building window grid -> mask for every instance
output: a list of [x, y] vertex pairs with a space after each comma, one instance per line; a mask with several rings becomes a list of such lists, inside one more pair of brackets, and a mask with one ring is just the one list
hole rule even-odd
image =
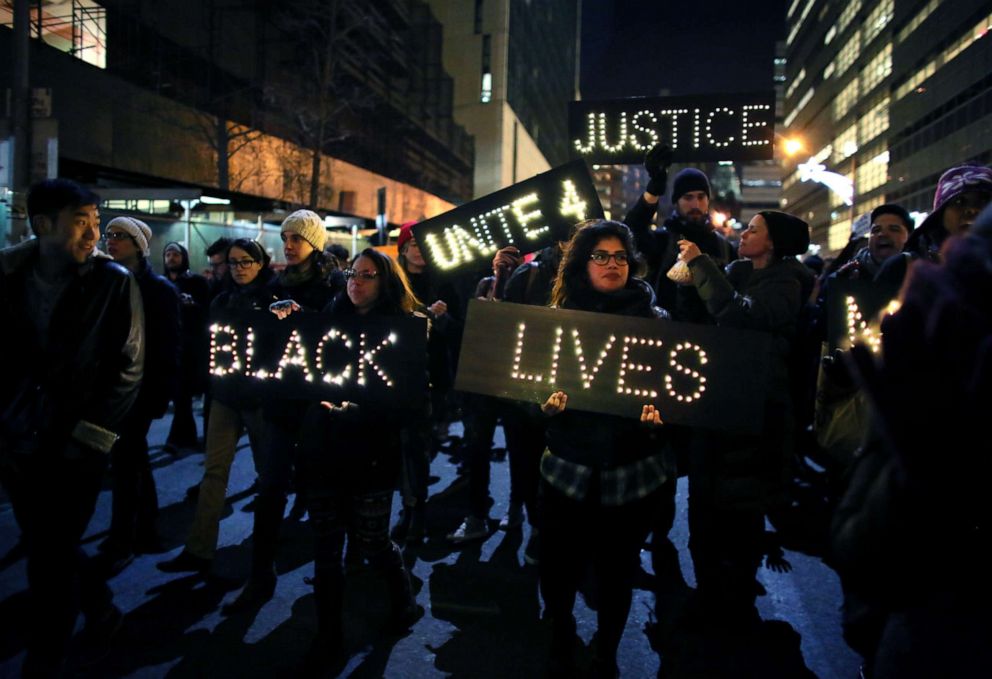
[[889, 113], [890, 97], [885, 97], [881, 102], [868, 111], [858, 122], [858, 144], [863, 147], [889, 129]]
[[836, 74], [839, 77], [843, 75], [849, 67], [853, 65], [859, 55], [861, 46], [860, 43], [860, 32], [855, 32], [844, 46], [839, 51], [834, 61]]
[[992, 29], [992, 13], [978, 22], [975, 26], [913, 74], [910, 78], [896, 88], [896, 99], [900, 99], [918, 88], [923, 82], [934, 74], [939, 69], [955, 58], [977, 40], [987, 35]]
[[926, 19], [940, 4], [940, 0], [930, 0], [930, 2], [919, 12], [898, 32], [896, 42], [902, 42], [923, 23]]
[[881, 0], [872, 10], [861, 30], [863, 38], [863, 45], [867, 46], [875, 37], [879, 35], [892, 19], [894, 12], [894, 0]]
[[858, 125], [855, 123], [851, 125], [835, 138], [833, 145], [832, 162], [835, 164], [842, 162], [858, 151]]
[[785, 96], [788, 100], [795, 92], [798, 87], [802, 82], [805, 78], [806, 74], [805, 68], [801, 68], [800, 72], [797, 75], [786, 91]]
[[888, 180], [889, 151], [884, 151], [871, 159], [857, 168], [857, 179], [855, 187], [858, 194], [865, 194], [884, 185]]
[[[41, 40], [47, 44], [80, 60], [102, 69], [106, 68], [107, 47], [106, 16], [106, 9], [91, 0], [72, 0], [72, 2], [59, 5], [45, 5], [32, 3], [30, 10], [30, 27], [31, 37]], [[0, 3], [0, 26], [13, 27], [13, 9], [6, 3]]]
[[828, 229], [828, 249], [832, 251], [840, 250], [847, 244], [850, 239], [852, 222], [849, 216], [845, 218], [839, 218], [839, 221], [831, 224]]
[[860, 11], [862, 4], [861, 0], [856, 0], [845, 6], [838, 19], [837, 26], [838, 33], [842, 33], [856, 16], [859, 11]]
[[794, 41], [800, 30], [805, 20], [809, 14], [816, 0], [808, 0], [795, 24], [788, 34], [786, 42], [790, 45]]
[[861, 89], [863, 94], [866, 95], [887, 77], [892, 73], [892, 48], [891, 43], [887, 43], [880, 51], [861, 72]]
[[844, 117], [857, 101], [859, 90], [859, 78], [854, 76], [851, 80], [838, 95], [834, 101], [834, 120], [837, 121]]
[[788, 114], [783, 122], [786, 128], [790, 126], [798, 115], [805, 107], [813, 97], [815, 90], [811, 87], [803, 96], [792, 111]]

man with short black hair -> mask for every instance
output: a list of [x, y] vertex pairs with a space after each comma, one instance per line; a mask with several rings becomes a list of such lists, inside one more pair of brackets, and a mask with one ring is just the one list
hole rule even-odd
[[226, 237], [220, 237], [211, 244], [205, 251], [208, 259], [210, 269], [209, 284], [209, 301], [212, 302], [214, 298], [224, 290], [228, 277], [227, 252], [233, 240]]
[[34, 239], [0, 251], [0, 314], [6, 321], [0, 336], [0, 354], [9, 357], [0, 386], [0, 480], [10, 497], [27, 552], [27, 572], [30, 594], [27, 653], [22, 670], [24, 676], [58, 676], [62, 671], [79, 609], [87, 616], [82, 638], [90, 661], [98, 659], [109, 650], [109, 639], [121, 624], [122, 612], [113, 605], [110, 590], [94, 570], [79, 544], [94, 510], [110, 451], [118, 437], [119, 426], [136, 399], [142, 376], [144, 336], [141, 297], [132, 275], [95, 249], [99, 238], [98, 196], [73, 182], [57, 178], [38, 183], [29, 190], [27, 208]]
[[868, 244], [860, 250], [843, 266], [832, 274], [832, 278], [873, 280], [886, 260], [902, 252], [914, 228], [914, 222], [907, 210], [896, 204], [884, 204], [877, 207], [871, 212]]

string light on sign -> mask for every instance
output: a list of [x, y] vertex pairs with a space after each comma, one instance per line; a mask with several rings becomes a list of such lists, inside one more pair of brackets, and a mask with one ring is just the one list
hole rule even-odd
[[538, 238], [543, 234], [550, 230], [550, 225], [544, 225], [537, 228], [527, 228], [529, 223], [543, 219], [543, 214], [539, 209], [528, 212], [524, 212], [525, 208], [539, 202], [538, 194], [535, 192], [518, 199], [512, 203], [512, 212], [520, 226], [524, 228], [524, 236], [530, 240], [534, 240]]
[[591, 388], [592, 383], [616, 341], [616, 335], [610, 335], [599, 355], [590, 373], [587, 373], [579, 329], [573, 329], [572, 334], [574, 351], [579, 365], [583, 388], [587, 389]]
[[668, 395], [675, 398], [680, 402], [690, 403], [700, 398], [705, 391], [706, 377], [702, 376], [698, 370], [685, 366], [679, 362], [679, 354], [684, 351], [695, 351], [700, 366], [705, 365], [708, 361], [706, 352], [700, 346], [686, 342], [677, 344], [674, 350], [670, 351], [670, 359], [669, 363], [676, 373], [681, 373], [696, 380], [696, 386], [695, 391], [688, 395], [680, 394], [674, 387], [674, 380], [670, 374], [666, 374], [665, 378], [666, 388]]
[[[229, 325], [215, 324], [210, 325], [211, 336], [210, 340], [209, 363], [210, 374], [220, 377], [233, 373], [241, 373], [241, 364], [237, 355], [236, 350], [239, 339], [236, 329]], [[228, 367], [218, 365], [218, 357], [223, 354], [230, 356], [232, 360]], [[222, 343], [218, 341], [221, 336], [226, 336], [230, 341]]]
[[302, 342], [302, 338], [298, 330], [294, 329], [291, 334], [284, 349], [283, 354], [279, 361], [277, 369], [272, 377], [278, 380], [282, 380], [286, 368], [293, 367], [301, 369], [307, 382], [313, 382], [315, 378], [309, 366], [306, 355], [306, 350]]
[[[541, 374], [523, 372], [520, 368], [526, 331], [526, 323], [519, 323], [513, 363], [511, 371], [511, 377], [518, 380], [538, 382], [542, 382], [545, 377]], [[560, 345], [560, 332], [556, 339], [556, 343], [553, 366], [557, 368], [557, 358]]]
[[358, 384], [363, 386], [367, 384], [366, 375], [366, 366], [371, 366], [375, 371], [378, 376], [387, 386], [392, 387], [393, 383], [389, 377], [375, 361], [377, 354], [383, 349], [391, 345], [395, 346], [397, 341], [397, 337], [395, 333], [391, 333], [381, 341], [374, 349], [366, 350], [366, 343], [367, 337], [364, 332], [360, 334], [359, 347]]
[[654, 398], [658, 396], [657, 390], [649, 389], [633, 388], [625, 385], [625, 377], [628, 371], [639, 372], [652, 372], [652, 366], [629, 361], [630, 350], [632, 346], [662, 347], [662, 340], [625, 336], [621, 356], [617, 387], [617, 393]]
[[708, 114], [706, 122], [706, 129], [707, 141], [718, 148], [728, 147], [735, 140], [735, 136], [730, 136], [722, 142], [716, 140], [713, 135], [713, 123], [715, 116], [719, 114], [734, 116], [734, 111], [727, 107], [718, 107]]
[[768, 105], [746, 105], [742, 107], [741, 118], [741, 144], [746, 147], [760, 145], [766, 145], [770, 144], [770, 140], [766, 139], [760, 140], [748, 139], [748, 130], [759, 127], [767, 127], [767, 122], [763, 121], [753, 121], [749, 120], [751, 111], [768, 111], [771, 107]]
[[324, 358], [324, 349], [329, 342], [339, 341], [348, 349], [353, 349], [353, 341], [348, 335], [336, 329], [332, 328], [326, 333], [322, 337], [317, 347], [316, 356], [316, 368], [318, 373], [322, 373], [322, 381], [329, 384], [340, 386], [352, 378], [352, 364], [348, 363], [342, 371], [335, 375], [325, 371]]
[[587, 154], [591, 152], [595, 149], [596, 141], [596, 123], [597, 115], [591, 112], [586, 115], [587, 127], [587, 135], [588, 145], [583, 145], [580, 139], [576, 139], [572, 142], [575, 148], [580, 154]]
[[607, 113], [600, 113], [598, 116], [598, 136], [599, 146], [604, 150], [608, 152], [616, 152], [622, 149], [626, 143], [627, 133], [627, 112], [621, 112], [619, 116], [619, 128], [617, 142], [611, 145], [607, 138]]
[[682, 109], [665, 109], [660, 111], [660, 115], [665, 116], [670, 116], [671, 120], [671, 136], [669, 142], [669, 144], [673, 150], [678, 149], [678, 117], [683, 114], [688, 113], [689, 109], [680, 108]]
[[871, 328], [863, 317], [856, 300], [853, 296], [846, 296], [845, 301], [847, 309], [847, 323], [849, 340], [853, 344], [860, 339], [864, 341], [873, 353], [878, 353], [881, 348], [881, 335], [877, 333]]
[[576, 222], [583, 221], [586, 215], [587, 205], [586, 201], [582, 200], [579, 195], [574, 183], [571, 179], [562, 181], [563, 193], [560, 205], [560, 214], [563, 216], [573, 216]]
[[[646, 135], [647, 141], [643, 143], [638, 143], [635, 134], [628, 135], [628, 142], [630, 146], [638, 150], [647, 151], [659, 142], [659, 134], [654, 128], [657, 124], [657, 117], [651, 110], [640, 110], [632, 118], [631, 123], [635, 131]], [[641, 124], [641, 120], [645, 118], [650, 121], [650, 127]]]

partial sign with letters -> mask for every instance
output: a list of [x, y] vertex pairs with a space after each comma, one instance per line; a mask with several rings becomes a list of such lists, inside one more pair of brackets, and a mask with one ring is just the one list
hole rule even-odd
[[489, 270], [493, 256], [501, 248], [512, 245], [524, 253], [535, 252], [559, 240], [566, 240], [573, 225], [584, 220], [603, 217], [602, 207], [584, 160], [577, 160], [476, 200], [416, 225], [413, 233], [429, 266], [438, 273], [446, 275]]
[[827, 338], [829, 348], [849, 349], [853, 344], [861, 343], [866, 345], [874, 352], [880, 351], [881, 345], [880, 314], [889, 308], [898, 293], [898, 287], [877, 284], [870, 280], [832, 279], [829, 283], [826, 300]]
[[773, 92], [746, 94], [643, 98], [632, 98], [603, 101], [576, 101], [569, 104], [570, 153], [591, 163], [610, 164], [635, 164], [643, 162], [646, 152], [656, 144], [665, 143], [672, 148], [674, 162], [698, 162], [728, 160], [746, 161], [772, 159], [774, 143], [775, 100]]
[[771, 336], [765, 333], [624, 316], [474, 300], [470, 301], [456, 383], [459, 390], [542, 404], [557, 389], [568, 394], [568, 408], [638, 418], [644, 404], [655, 404], [665, 422], [744, 432], [757, 432], [762, 425]]
[[374, 399], [378, 402], [400, 404], [425, 397], [426, 389], [426, 318], [379, 316], [339, 318], [319, 313], [296, 313], [282, 320], [267, 312], [222, 310], [211, 314], [209, 367], [213, 388], [222, 391], [280, 398], [365, 402]]

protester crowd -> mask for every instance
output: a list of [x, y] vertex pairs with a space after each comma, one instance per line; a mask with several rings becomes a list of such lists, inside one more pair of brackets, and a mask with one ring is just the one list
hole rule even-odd
[[[671, 214], [655, 214], [669, 187], [670, 150], [659, 145], [645, 157], [650, 181], [623, 221], [583, 221], [535, 256], [510, 246], [495, 253], [491, 277], [459, 283], [433, 272], [409, 223], [401, 227], [396, 260], [372, 248], [350, 254], [329, 247], [321, 217], [307, 209], [290, 213], [280, 226], [286, 267], [276, 272], [264, 247], [252, 239], [220, 239], [209, 247], [210, 279], [189, 271], [189, 252], [180, 242], [164, 246], [161, 276], [149, 260], [152, 230], [137, 217], [115, 217], [100, 231], [97, 195], [69, 180], [47, 180], [30, 189], [27, 212], [36, 238], [0, 252], [0, 308], [8, 322], [0, 342], [13, 361], [0, 388], [0, 473], [26, 547], [31, 606], [24, 676], [60, 676], [78, 614], [84, 613], [82, 666], [100, 662], [123, 618], [105, 581], [142, 553], [163, 552], [156, 527], [158, 502], [147, 443], [150, 424], [173, 408], [167, 450], [200, 448], [193, 399], [203, 396], [203, 479], [188, 494], [196, 509], [183, 550], [157, 564], [165, 573], [210, 573], [232, 464], [240, 437], [247, 432], [256, 475], [250, 577], [223, 614], [250, 617], [274, 594], [280, 531], [292, 493], [296, 517], [308, 514], [313, 533], [314, 589], [318, 626], [300, 672], [317, 677], [339, 664], [345, 647], [346, 558], [376, 566], [392, 604], [385, 634], [404, 635], [422, 617], [401, 552], [430, 534], [429, 469], [455, 418], [464, 422], [463, 461], [469, 489], [464, 521], [445, 538], [455, 548], [490, 536], [490, 454], [497, 422], [503, 424], [512, 492], [500, 530], [532, 526], [523, 559], [535, 568], [552, 634], [547, 665], [534, 674], [576, 677], [575, 598], [589, 581], [599, 603], [592, 672], [598, 677], [618, 677], [617, 652], [629, 612], [642, 547], [649, 538], [658, 599], [671, 595], [670, 582], [682, 580], [676, 549], [667, 537], [675, 518], [676, 479], [688, 476], [689, 544], [697, 588], [678, 608], [677, 623], [713, 635], [740, 635], [760, 624], [758, 568], [781, 560], [781, 545], [805, 529], [844, 584], [844, 639], [863, 657], [865, 677], [986, 676], [992, 669], [983, 554], [990, 512], [979, 487], [989, 464], [979, 442], [992, 379], [992, 169], [967, 163], [945, 171], [935, 188], [933, 211], [918, 225], [899, 204], [875, 207], [867, 240], [853, 242], [819, 271], [801, 261], [810, 245], [809, 227], [800, 217], [777, 211], [758, 212], [733, 246], [709, 220], [711, 187], [703, 171], [685, 168], [671, 178]], [[460, 345], [469, 298], [490, 304], [513, 303], [762, 332], [771, 337], [762, 418], [751, 435], [668, 423], [662, 405], [645, 401], [637, 419], [578, 411], [560, 389], [534, 404], [454, 391], [456, 375]], [[380, 317], [426, 318], [428, 390], [399, 410], [376, 403], [273, 399], [208, 383], [209, 315], [222, 310], [269, 312], [280, 319], [315, 313], [365, 324]], [[849, 279], [892, 292], [876, 348], [859, 343], [827, 351], [829, 305]], [[89, 559], [79, 546], [108, 471], [113, 494], [112, 525], [97, 557]], [[802, 485], [821, 478], [828, 524], [802, 524]], [[935, 576], [946, 558], [958, 562], [953, 577]], [[401, 505], [399, 522], [389, 526], [395, 492]]]

